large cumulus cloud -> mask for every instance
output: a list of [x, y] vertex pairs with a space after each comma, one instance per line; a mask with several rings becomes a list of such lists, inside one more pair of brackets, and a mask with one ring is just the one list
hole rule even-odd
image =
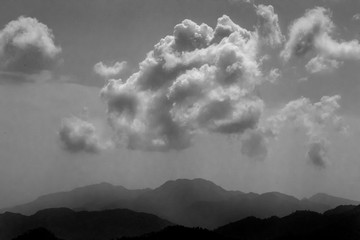
[[0, 71], [7, 73], [14, 73], [33, 74], [41, 72], [43, 70], [51, 69], [56, 62], [56, 58], [62, 49], [54, 44], [54, 37], [51, 30], [45, 25], [34, 18], [26, 17], [21, 17], [8, 23], [0, 32]]
[[[226, 15], [219, 18], [214, 29], [206, 24], [199, 24], [187, 19], [176, 25], [172, 34], [161, 39], [139, 64], [138, 70], [126, 79], [110, 79], [101, 91], [101, 96], [107, 107], [108, 122], [114, 135], [112, 139], [116, 144], [134, 150], [157, 151], [182, 150], [190, 147], [196, 134], [238, 135], [240, 140], [239, 146], [242, 154], [250, 158], [263, 159], [268, 155], [268, 141], [276, 139], [283, 126], [289, 124], [304, 128], [307, 136], [309, 149], [306, 156], [312, 164], [321, 167], [326, 166], [328, 142], [326, 134], [328, 128], [340, 130], [344, 130], [341, 117], [337, 115], [339, 96], [324, 97], [317, 103], [312, 103], [308, 98], [301, 98], [290, 102], [269, 118], [263, 117], [264, 102], [258, 94], [258, 86], [264, 82], [275, 82], [282, 74], [279, 68], [273, 68], [269, 71], [263, 69], [264, 56], [262, 51], [264, 47], [274, 47], [283, 43], [284, 39], [279, 26], [278, 18], [271, 6], [260, 5], [255, 8], [261, 21], [252, 32], [236, 24]], [[314, 43], [319, 31], [327, 35], [333, 27], [325, 9], [317, 8], [307, 13], [317, 27], [304, 18], [300, 23], [295, 22], [282, 56], [287, 59], [296, 54], [300, 56], [318, 46]], [[335, 64], [324, 52], [317, 50], [318, 58], [308, 65], [314, 72]], [[96, 139], [93, 128], [90, 139]]]
[[[337, 67], [339, 64], [333, 64], [335, 60], [360, 60], [360, 44], [358, 40], [345, 41], [341, 40], [337, 40], [333, 38], [334, 32], [336, 28], [331, 18], [331, 11], [321, 7], [317, 7], [307, 11], [304, 16], [294, 21], [290, 27], [288, 40], [281, 54], [282, 58], [286, 61], [290, 59], [293, 56], [301, 57], [312, 51], [318, 55], [308, 64], [313, 65], [315, 60], [316, 61], [322, 60], [322, 63], [327, 63], [327, 67], [322, 69], [327, 70], [331, 67]], [[313, 73], [318, 71], [312, 71], [313, 68], [307, 68]]]
[[186, 20], [175, 26], [173, 34], [162, 39], [139, 65], [139, 71], [124, 80], [112, 80], [101, 90], [101, 96], [107, 102], [109, 122], [117, 136], [118, 143], [124, 143], [128, 148], [133, 149], [164, 151], [175, 149], [179, 150], [191, 146], [193, 134], [203, 132], [225, 134], [241, 134], [247, 130], [256, 128], [263, 109], [264, 103], [255, 93], [255, 88], [261, 81], [261, 73], [257, 59], [257, 52], [258, 38], [255, 32], [251, 32], [237, 25], [227, 16], [220, 17], [214, 30], [206, 24], [199, 25], [190, 20]]

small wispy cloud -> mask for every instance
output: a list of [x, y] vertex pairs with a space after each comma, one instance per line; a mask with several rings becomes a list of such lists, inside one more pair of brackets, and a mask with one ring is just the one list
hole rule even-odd
[[339, 68], [342, 63], [342, 62], [339, 61], [334, 59], [327, 58], [323, 56], [319, 56], [319, 55], [310, 60], [305, 66], [306, 70], [310, 73], [329, 72], [330, 72], [338, 68]]
[[358, 14], [353, 15], [352, 19], [356, 21], [360, 21], [360, 13], [356, 13]]
[[117, 76], [121, 74], [125, 70], [127, 66], [127, 62], [125, 61], [121, 61], [123, 62], [116, 62], [112, 65], [107, 65], [102, 62], [99, 62], [94, 65], [94, 72], [100, 76], [106, 78], [116, 77]]

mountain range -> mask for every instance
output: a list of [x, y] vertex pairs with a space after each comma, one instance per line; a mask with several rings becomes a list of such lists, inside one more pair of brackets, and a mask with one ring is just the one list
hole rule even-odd
[[[28, 230], [12, 240], [81, 240], [154, 240], [200, 239], [215, 240], [316, 240], [320, 239], [335, 240], [355, 240], [360, 239], [360, 206], [348, 205], [343, 205], [327, 211], [322, 214], [310, 211], [297, 211], [282, 218], [272, 217], [264, 219], [249, 217], [220, 227], [212, 231], [207, 229], [199, 228], [190, 228], [171, 224], [148, 214], [136, 213], [129, 211], [121, 213], [113, 212], [119, 210], [108, 210], [100, 212], [74, 212], [68, 209], [54, 209], [41, 211], [41, 217], [37, 216], [26, 217], [21, 222], [16, 214], [6, 216], [8, 228], [4, 229], [7, 233], [25, 226], [38, 227]], [[6, 236], [2, 232], [1, 239], [8, 240]], [[4, 215], [0, 215], [0, 219], [4, 220]], [[42, 221], [46, 228], [40, 226]]]
[[124, 237], [120, 240], [141, 240], [194, 239], [221, 240], [313, 240], [317, 240], [321, 239], [332, 240], [355, 240], [360, 239], [360, 206], [345, 205], [328, 211], [322, 214], [310, 211], [297, 211], [287, 216], [281, 218], [277, 217], [272, 217], [264, 219], [249, 217], [223, 226], [212, 231], [196, 228], [188, 228], [180, 226], [170, 226], [160, 231], [136, 237]]
[[[54, 209], [48, 209], [39, 211], [35, 214], [30, 216], [26, 216], [16, 213], [7, 212], [0, 215], [0, 240], [9, 240], [15, 238], [19, 235], [31, 230], [40, 228], [44, 228], [54, 234], [57, 238], [69, 240], [108, 240], [123, 236], [135, 236], [160, 230], [173, 224], [166, 220], [160, 218], [154, 215], [144, 213], [140, 213], [124, 209], [119, 209], [89, 212], [85, 211], [76, 212], [67, 208], [58, 208]], [[35, 232], [35, 234], [39, 234], [44, 235], [43, 230], [39, 233]]]
[[168, 181], [157, 188], [151, 189], [130, 190], [120, 186], [114, 186], [108, 183], [102, 183], [79, 188], [66, 192], [60, 192], [42, 196], [29, 203], [2, 210], [14, 213], [20, 213], [26, 215], [31, 215], [41, 210], [49, 208], [67, 208], [77, 211], [99, 211], [113, 209], [127, 209], [138, 212], [153, 214], [170, 222], [188, 227], [201, 227], [212, 229], [248, 217], [266, 218], [273, 216], [282, 217], [299, 210], [309, 210], [320, 213], [340, 205], [358, 205], [360, 202], [332, 196], [323, 193], [317, 194], [307, 199], [300, 199], [284, 194], [276, 192], [270, 192], [261, 194], [253, 193], [246, 193], [239, 191], [229, 191], [209, 181], [202, 179], [177, 179], [179, 180]]

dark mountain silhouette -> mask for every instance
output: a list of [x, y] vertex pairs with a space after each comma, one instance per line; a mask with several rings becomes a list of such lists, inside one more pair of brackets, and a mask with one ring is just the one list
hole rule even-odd
[[26, 233], [25, 233], [13, 239], [14, 240], [63, 240], [54, 236], [51, 232], [44, 228], [38, 228], [27, 231]]
[[356, 206], [354, 205], [343, 205], [339, 206], [333, 209], [327, 210], [329, 211], [324, 212], [324, 214], [329, 216], [332, 215], [341, 214], [346, 212], [350, 212], [352, 210], [356, 208]]
[[309, 211], [297, 211], [287, 216], [281, 218], [277, 217], [272, 217], [265, 219], [261, 219], [253, 217], [249, 217], [244, 219], [224, 226], [212, 231], [196, 228], [177, 227], [179, 226], [168, 227], [156, 233], [152, 233], [137, 237], [125, 237], [120, 240], [161, 240], [170, 239], [174, 240], [181, 239], [199, 239], [222, 240], [234, 240], [238, 239], [245, 240], [317, 240], [322, 239], [333, 240], [355, 240], [360, 239], [360, 205], [358, 206], [343, 206], [333, 209], [322, 214]]
[[283, 217], [297, 210], [309, 210], [321, 213], [339, 205], [346, 204], [360, 204], [359, 202], [349, 200], [322, 194], [318, 194], [308, 199], [304, 199], [300, 200], [291, 196], [276, 192], [271, 192], [262, 194], [250, 193], [244, 193], [240, 191], [229, 191], [209, 181], [202, 179], [194, 179], [192, 180], [182, 179], [172, 181], [168, 181], [156, 189], [134, 190], [129, 190], [123, 187], [104, 183], [75, 189], [71, 191], [51, 194], [40, 197], [34, 201], [26, 204], [7, 209], [7, 211], [15, 212], [25, 214], [32, 214], [42, 209], [51, 208], [66, 207], [75, 210], [86, 210], [125, 209], [153, 214], [177, 224], [189, 227], [203, 227], [211, 229], [251, 216], [262, 218], [273, 216]]
[[101, 240], [124, 236], [134, 236], [161, 230], [166, 227], [172, 225], [172, 223], [150, 214], [134, 212], [129, 210], [123, 209], [109, 210], [89, 212], [85, 211], [78, 212], [65, 208], [59, 208], [55, 209], [50, 209], [42, 210], [31, 216], [26, 216], [19, 214], [6, 212], [0, 215], [0, 240], [9, 240], [32, 229], [39, 228], [46, 228], [58, 238], [69, 240]]
[[[217, 229], [215, 232], [224, 236], [231, 237], [234, 239], [259, 239], [257, 240], [267, 239], [271, 240], [290, 239], [296, 240], [301, 239], [360, 239], [360, 205], [356, 207], [342, 207], [321, 214], [309, 211], [298, 211], [282, 218], [274, 217], [262, 220], [252, 217], [241, 220], [224, 226]], [[328, 213], [332, 211], [332, 215]]]
[[231, 239], [206, 229], [196, 228], [189, 228], [181, 226], [171, 226], [159, 231], [161, 232], [152, 233], [137, 237], [124, 237], [120, 239], [123, 240], [175, 240], [180, 239], [178, 240], [191, 239], [197, 239], [216, 240], [220, 239], [225, 240], [231, 240]]

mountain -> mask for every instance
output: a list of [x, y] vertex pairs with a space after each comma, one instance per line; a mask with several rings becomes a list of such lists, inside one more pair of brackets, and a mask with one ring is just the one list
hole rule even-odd
[[111, 205], [121, 205], [123, 209], [128, 206], [130, 202], [143, 193], [149, 191], [149, 189], [137, 190], [129, 190], [121, 186], [114, 186], [108, 183], [101, 183], [78, 188], [70, 191], [54, 193], [42, 196], [29, 203], [9, 208], [4, 209], [0, 212], [10, 211], [9, 212], [21, 213], [27, 215], [33, 214], [40, 210], [50, 208], [57, 208], [61, 207], [66, 208], [70, 208], [76, 210], [86, 210], [90, 211], [95, 210], [111, 209]]
[[330, 216], [331, 215], [341, 214], [346, 212], [350, 212], [352, 210], [356, 208], [356, 206], [354, 205], [342, 205], [337, 207], [333, 209], [331, 209], [329, 210], [324, 212], [324, 215]]
[[221, 235], [235, 239], [279, 240], [286, 239], [298, 240], [303, 239], [311, 240], [314, 239], [350, 239], [360, 239], [360, 205], [332, 214], [324, 214], [308, 211], [298, 211], [282, 218], [274, 217], [266, 219], [260, 219], [251, 217], [226, 225], [215, 230], [215, 232]]
[[219, 239], [224, 240], [230, 240], [230, 238], [226, 238], [226, 237], [209, 230], [198, 228], [189, 228], [181, 226], [170, 226], [158, 232], [156, 232], [137, 237], [124, 237], [120, 239], [123, 240], [170, 240], [168, 239], [175, 240], [192, 239], [196, 239], [217, 240]]
[[330, 210], [331, 214], [324, 213], [324, 214], [308, 211], [297, 211], [287, 216], [281, 218], [277, 217], [272, 217], [265, 219], [261, 219], [254, 217], [249, 217], [221, 227], [213, 231], [206, 230], [198, 228], [190, 228], [175, 226], [168, 227], [158, 232], [143, 235], [136, 237], [124, 237], [120, 240], [140, 240], [193, 239], [226, 240], [235, 240], [237, 239], [246, 240], [312, 240], [325, 239], [330, 240], [334, 239], [351, 240], [355, 240], [360, 239], [360, 205], [358, 206], [342, 206], [337, 209]]
[[133, 204], [132, 209], [136, 209], [140, 211], [152, 213], [181, 225], [190, 226], [197, 226], [210, 227], [206, 220], [200, 217], [200, 220], [197, 220], [198, 216], [194, 215], [192, 208], [195, 204], [208, 203], [221, 204], [234, 197], [240, 196], [244, 196], [245, 194], [239, 191], [228, 191], [220, 187], [209, 181], [201, 179], [188, 180], [186, 179], [180, 179], [173, 181], [169, 181], [152, 191], [147, 192], [143, 194], [138, 198], [137, 198]]
[[0, 215], [0, 240], [10, 240], [23, 233], [30, 230], [40, 228], [45, 228], [54, 234], [57, 238], [69, 240], [106, 240], [124, 236], [135, 236], [160, 230], [173, 224], [169, 222], [151, 214], [134, 212], [129, 210], [123, 209], [96, 211], [91, 212], [85, 211], [78, 212], [65, 208], [59, 208], [55, 209], [50, 209], [42, 210], [31, 216], [26, 216], [19, 214], [6, 212]]
[[[254, 216], [263, 218], [273, 216], [284, 216], [298, 210], [308, 209], [318, 211], [324, 211], [330, 208], [317, 203], [305, 204], [301, 201], [291, 196], [276, 192], [257, 194], [251, 193], [247, 194], [240, 191], [228, 191], [209, 181], [202, 179], [195, 179], [191, 180], [185, 179], [177, 179], [179, 180], [169, 181], [155, 189], [144, 193], [134, 200], [131, 205], [126, 207], [136, 211], [147, 212], [168, 220], [177, 224], [189, 227], [202, 227], [212, 229], [230, 222], [250, 216]], [[122, 202], [117, 205], [113, 205], [112, 208], [123, 207]]]
[[156, 215], [177, 224], [189, 227], [203, 227], [211, 229], [251, 216], [262, 218], [273, 216], [283, 217], [297, 210], [310, 210], [318, 212], [323, 212], [341, 204], [357, 204], [357, 202], [322, 194], [318, 194], [308, 199], [304, 199], [300, 200], [291, 196], [277, 192], [270, 192], [262, 194], [250, 193], [244, 193], [240, 191], [229, 191], [209, 181], [202, 179], [177, 179], [179, 180], [168, 181], [156, 189], [130, 190], [120, 186], [114, 186], [107, 183], [97, 184], [75, 189], [71, 191], [51, 194], [40, 197], [34, 201], [26, 204], [7, 209], [7, 211], [25, 214], [33, 214], [42, 209], [64, 207], [79, 211], [83, 210], [128, 209], [139, 212], [144, 212]]
[[49, 240], [62, 240], [54, 236], [51, 232], [44, 228], [37, 228], [28, 231], [21, 235], [13, 239], [14, 240], [35, 240], [33, 239], [42, 240], [40, 239]]
[[[272, 217], [264, 219], [249, 217], [223, 226], [212, 231], [200, 228], [190, 228], [182, 226], [174, 226], [167, 222], [151, 215], [132, 212], [128, 210], [108, 210], [97, 212], [77, 212], [67, 209], [55, 209], [43, 210], [32, 216], [24, 216], [19, 214], [7, 213], [0, 215], [0, 239], [5, 240], [9, 239], [18, 240], [42, 239], [51, 240], [78, 240], [82, 239], [91, 240], [108, 240], [112, 239], [125, 240], [138, 240], [197, 239], [220, 240], [234, 240], [238, 239], [245, 240], [307, 240], [330, 239], [355, 240], [360, 239], [360, 206], [347, 205], [332, 209], [322, 214], [310, 211], [297, 211], [284, 217]], [[11, 236], [22, 234], [16, 238]]]
[[360, 201], [356, 201], [338, 197], [336, 197], [323, 193], [318, 193], [309, 198], [309, 200], [313, 202], [325, 204], [331, 208], [335, 208], [336, 206], [345, 205], [359, 205], [360, 203]]

